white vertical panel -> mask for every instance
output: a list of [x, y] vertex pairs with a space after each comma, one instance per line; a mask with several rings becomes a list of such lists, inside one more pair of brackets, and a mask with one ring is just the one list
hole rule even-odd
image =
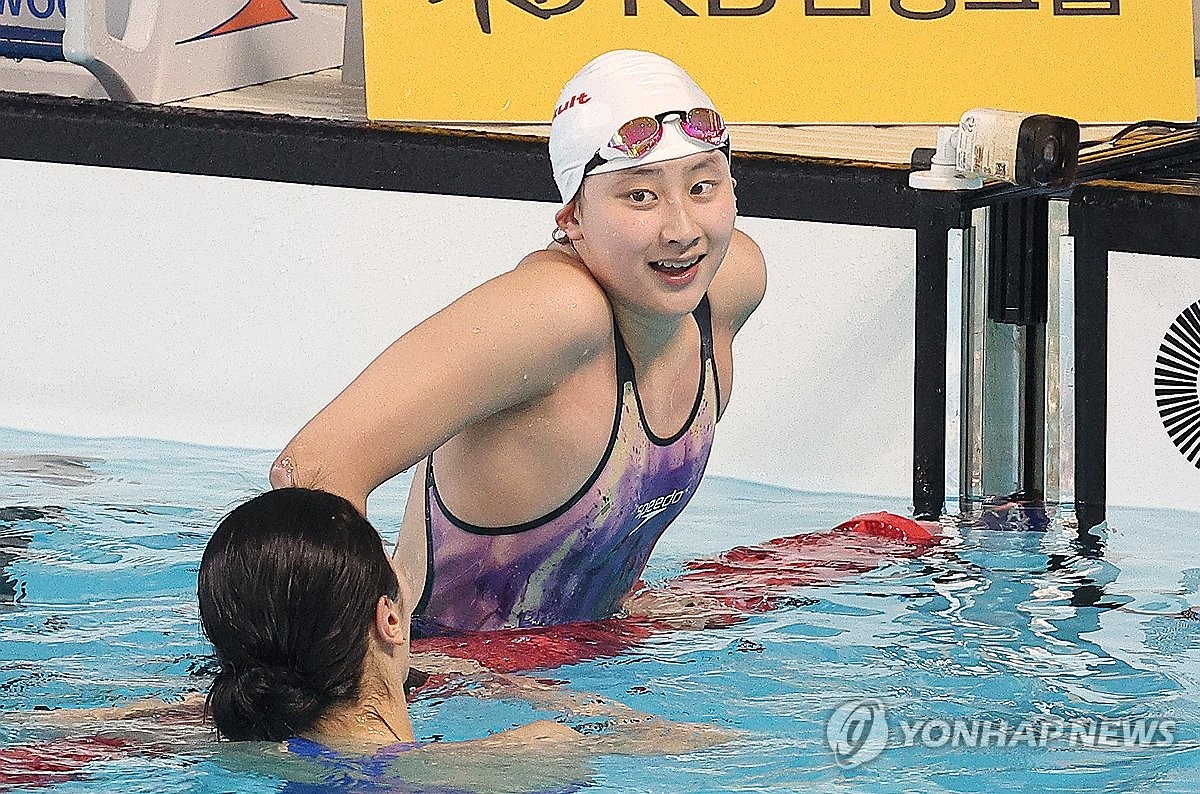
[[218, 444], [277, 448], [395, 338], [467, 289], [514, 265], [532, 246], [550, 239], [552, 205], [318, 187], [222, 178], [0, 160], [0, 183], [19, 187], [6, 195], [3, 333], [0, 354], [0, 424], [81, 435], [134, 435]]
[[1157, 506], [1200, 511], [1200, 471], [1173, 444], [1160, 417], [1154, 391], [1155, 360], [1167, 330], [1183, 310], [1200, 299], [1200, 260], [1112, 252], [1109, 261], [1107, 468], [1107, 500], [1110, 505]]
[[735, 393], [722, 425], [712, 469], [723, 474], [818, 491], [848, 491], [911, 497], [915, 288], [915, 232], [908, 230], [743, 218], [740, 226], [761, 244], [768, 263], [768, 291], [761, 308], [745, 328], [736, 345]]

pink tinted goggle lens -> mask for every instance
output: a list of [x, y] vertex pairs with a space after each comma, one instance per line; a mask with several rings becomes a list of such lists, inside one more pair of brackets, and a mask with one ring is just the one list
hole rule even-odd
[[662, 137], [663, 129], [659, 121], [651, 117], [639, 117], [625, 123], [619, 128], [610, 141], [609, 146], [633, 158], [639, 157], [654, 147]]
[[680, 115], [680, 127], [685, 134], [694, 139], [717, 146], [725, 140], [726, 128], [721, 116], [714, 110], [709, 108], [694, 108], [685, 113], [678, 111], [670, 111], [655, 117], [638, 117], [623, 124], [610, 140], [609, 147], [625, 154], [632, 158], [637, 158], [654, 148], [661, 139], [663, 132], [663, 120], [672, 115]]
[[687, 113], [681, 120], [681, 127], [686, 134], [693, 138], [707, 143], [716, 145], [724, 142], [726, 135], [726, 126], [720, 115], [714, 110], [706, 108], [695, 108]]

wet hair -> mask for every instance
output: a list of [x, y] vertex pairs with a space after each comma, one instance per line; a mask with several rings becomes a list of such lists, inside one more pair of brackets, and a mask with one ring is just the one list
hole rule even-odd
[[347, 500], [329, 493], [299, 487], [268, 491], [237, 507], [223, 519], [204, 550], [199, 570], [198, 595], [202, 629], [214, 647], [220, 667], [205, 704], [221, 736], [233, 740], [282, 740], [308, 731], [331, 707], [358, 699], [370, 632], [380, 595], [398, 598], [398, 582], [376, 530]]

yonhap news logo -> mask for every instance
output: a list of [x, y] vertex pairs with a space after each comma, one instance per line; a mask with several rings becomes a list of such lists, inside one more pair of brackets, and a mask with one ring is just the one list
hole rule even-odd
[[847, 702], [834, 711], [826, 725], [826, 738], [839, 766], [850, 768], [862, 765], [878, 757], [889, 745], [890, 732], [886, 717], [886, 709], [881, 701], [874, 699], [861, 699]]
[[848, 769], [864, 765], [891, 748], [918, 746], [929, 748], [1047, 747], [1058, 745], [1114, 750], [1168, 746], [1175, 743], [1176, 721], [1169, 719], [1150, 717], [1110, 718], [1083, 717], [1066, 719], [1055, 715], [1040, 714], [1014, 722], [1004, 719], [955, 718], [889, 719], [888, 710], [880, 699], [864, 698], [846, 702], [833, 711], [826, 724], [826, 739], [838, 765]]

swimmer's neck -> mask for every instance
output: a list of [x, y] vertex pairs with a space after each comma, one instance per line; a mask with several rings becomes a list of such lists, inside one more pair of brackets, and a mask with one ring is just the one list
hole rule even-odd
[[612, 302], [614, 321], [619, 330], [627, 351], [633, 360], [635, 367], [658, 358], [677, 338], [681, 327], [691, 322], [691, 312], [678, 316], [646, 313], [634, 310]]
[[413, 742], [415, 738], [406, 708], [389, 714], [378, 710], [353, 708], [327, 715], [305, 737], [339, 750], [378, 749], [392, 744]]
[[337, 749], [378, 748], [397, 743], [412, 742], [415, 738], [401, 685], [398, 698], [392, 695], [390, 688], [373, 688], [355, 702], [331, 708], [305, 737]]

